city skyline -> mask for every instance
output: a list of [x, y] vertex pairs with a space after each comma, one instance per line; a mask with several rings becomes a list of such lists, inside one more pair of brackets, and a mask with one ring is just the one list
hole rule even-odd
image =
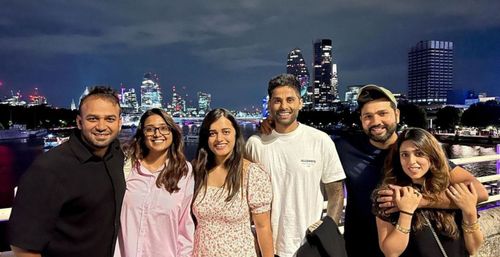
[[287, 55], [293, 49], [300, 48], [309, 70], [312, 71], [313, 42], [318, 39], [331, 39], [334, 61], [337, 65], [339, 93], [342, 99], [348, 86], [372, 83], [382, 85], [397, 93], [407, 93], [407, 54], [409, 49], [421, 40], [440, 40], [454, 42], [454, 93], [465, 95], [466, 89], [474, 89], [476, 93], [485, 92], [489, 95], [500, 95], [500, 18], [497, 14], [500, 4], [496, 1], [444, 1], [424, 3], [417, 1], [315, 1], [308, 3], [297, 1], [279, 1], [267, 2], [256, 0], [252, 1], [219, 1], [215, 3], [200, 1], [173, 3], [154, 1], [139, 4], [129, 1], [114, 4], [97, 1], [75, 2], [56, 1], [23, 3], [16, 1], [6, 1], [0, 12], [0, 96], [8, 95], [11, 91], [21, 90], [25, 96], [36, 88], [53, 105], [67, 108], [73, 99], [77, 100], [84, 88], [96, 84], [109, 84], [118, 90], [121, 84], [139, 92], [144, 73], [151, 72], [160, 75], [159, 83], [165, 98], [169, 98], [170, 88], [174, 85], [187, 88], [189, 95], [195, 96], [198, 91], [212, 93], [212, 107], [242, 108], [259, 105], [267, 92], [267, 82], [273, 76], [286, 71]]

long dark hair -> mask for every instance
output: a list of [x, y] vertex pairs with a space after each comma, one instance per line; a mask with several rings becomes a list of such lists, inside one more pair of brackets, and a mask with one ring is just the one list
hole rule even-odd
[[156, 107], [145, 112], [141, 117], [136, 133], [125, 148], [126, 158], [130, 158], [133, 165], [135, 165], [136, 161], [141, 160], [149, 154], [149, 150], [145, 144], [144, 125], [146, 119], [151, 116], [156, 115], [161, 116], [171, 131], [172, 143], [168, 150], [167, 156], [168, 164], [160, 172], [156, 181], [156, 184], [158, 188], [164, 187], [167, 191], [171, 193], [179, 191], [178, 183], [180, 179], [188, 174], [188, 167], [184, 153], [184, 144], [182, 134], [179, 127], [175, 123], [170, 115], [166, 112]]
[[241, 130], [235, 118], [227, 109], [218, 108], [209, 112], [205, 117], [202, 123], [199, 133], [199, 139], [196, 157], [194, 161], [195, 185], [195, 194], [193, 198], [194, 200], [203, 187], [206, 194], [207, 180], [209, 171], [216, 166], [215, 156], [209, 148], [208, 143], [210, 126], [215, 122], [222, 117], [227, 118], [231, 123], [235, 131], [235, 145], [229, 157], [224, 161], [224, 166], [228, 171], [223, 187], [228, 190], [228, 195], [225, 200], [227, 202], [231, 200], [236, 193], [237, 195], [242, 183], [242, 176], [244, 149], [244, 141]]
[[[450, 169], [446, 155], [438, 141], [433, 135], [421, 128], [408, 128], [402, 132], [397, 141], [393, 146], [385, 161], [384, 168], [385, 175], [382, 184], [376, 191], [382, 188], [386, 188], [388, 184], [393, 184], [401, 186], [413, 186], [412, 181], [403, 170], [400, 159], [400, 148], [403, 142], [408, 141], [412, 142], [418, 150], [422, 152], [429, 159], [430, 163], [429, 171], [424, 176], [424, 182], [419, 189], [422, 193], [423, 197], [432, 201], [436, 201], [439, 194], [445, 191], [450, 184]], [[426, 209], [415, 213], [415, 221], [411, 226], [416, 230], [422, 229], [425, 224], [425, 220], [423, 214], [436, 222], [437, 229], [452, 238], [457, 239], [459, 232], [454, 218], [453, 211], [446, 210]]]

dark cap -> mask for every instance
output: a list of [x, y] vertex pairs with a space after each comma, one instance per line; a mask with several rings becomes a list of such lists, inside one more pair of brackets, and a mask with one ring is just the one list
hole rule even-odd
[[383, 98], [385, 98], [391, 102], [397, 107], [397, 101], [393, 94], [387, 89], [383, 87], [372, 84], [368, 84], [360, 89], [357, 100], [358, 104], [360, 107], [367, 103], [368, 102], [378, 99]]

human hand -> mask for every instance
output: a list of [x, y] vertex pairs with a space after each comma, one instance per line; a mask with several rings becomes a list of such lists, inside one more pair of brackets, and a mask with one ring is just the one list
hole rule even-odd
[[413, 213], [417, 208], [419, 203], [422, 198], [422, 194], [420, 193], [412, 187], [408, 186], [404, 187], [402, 187], [394, 190], [396, 204], [400, 211], [408, 212], [409, 213]]
[[400, 186], [389, 184], [387, 189], [382, 189], [377, 192], [378, 196], [376, 200], [379, 204], [379, 208], [385, 209], [384, 213], [388, 214], [396, 212], [400, 211], [399, 210], [396, 203], [395, 198], [395, 190], [400, 190], [401, 188]]
[[309, 232], [312, 232], [318, 228], [323, 222], [323, 220], [318, 220], [318, 221], [312, 224], [308, 227]]
[[262, 120], [260, 124], [259, 132], [262, 134], [268, 135], [271, 134], [272, 130], [274, 126], [273, 120], [272, 119], [270, 115], [266, 118], [267, 119]]
[[451, 200], [466, 214], [472, 215], [476, 215], [477, 209], [476, 210], [477, 200], [477, 193], [474, 187], [471, 183], [467, 184], [461, 183], [451, 185], [446, 189], [446, 193]]

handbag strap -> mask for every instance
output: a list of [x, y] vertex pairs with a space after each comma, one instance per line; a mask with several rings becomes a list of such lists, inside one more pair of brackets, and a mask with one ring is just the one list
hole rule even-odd
[[442, 253], [444, 257], [448, 257], [438, 237], [429, 220], [425, 214], [422, 216], [425, 218], [426, 222], [430, 229]]

